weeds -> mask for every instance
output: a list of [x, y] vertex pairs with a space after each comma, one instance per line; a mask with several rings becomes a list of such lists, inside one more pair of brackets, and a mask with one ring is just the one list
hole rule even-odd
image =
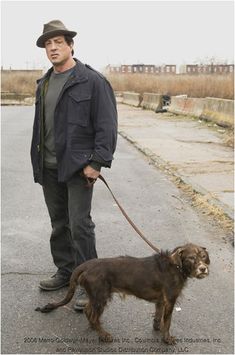
[[219, 75], [214, 74], [202, 75], [161, 75], [139, 74], [108, 74], [107, 77], [111, 83], [115, 91], [132, 91], [140, 93], [149, 92], [163, 94], [173, 96], [175, 95], [186, 94], [190, 97], [197, 97], [201, 98], [206, 97], [214, 97], [226, 99], [234, 99], [234, 79], [233, 74]]
[[4, 92], [4, 91], [19, 94], [30, 94], [34, 96], [36, 88], [36, 80], [40, 78], [40, 74], [38, 72], [34, 73], [31, 72], [27, 73], [25, 71], [14, 73], [14, 71], [4, 73], [4, 71], [2, 71], [1, 76], [1, 91]]
[[[115, 91], [133, 91], [142, 94], [145, 92], [149, 92], [163, 94], [172, 96], [175, 95], [186, 94], [190, 97], [214, 97], [226, 99], [234, 99], [234, 79], [233, 74], [219, 75], [214, 74], [202, 75], [161, 75], [139, 74], [106, 74], [107, 77], [111, 83]], [[21, 72], [14, 73], [14, 71], [6, 73], [3, 70], [1, 79], [2, 83], [2, 91], [7, 91], [17, 93], [28, 93], [34, 95], [36, 87], [36, 80], [41, 76], [37, 73], [28, 72], [30, 73]]]

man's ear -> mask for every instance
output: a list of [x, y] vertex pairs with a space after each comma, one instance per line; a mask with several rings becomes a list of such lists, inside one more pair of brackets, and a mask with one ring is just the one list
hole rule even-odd
[[170, 256], [174, 264], [178, 265], [178, 266], [182, 267], [182, 252], [184, 251], [184, 247], [177, 247], [177, 248], [173, 250]]

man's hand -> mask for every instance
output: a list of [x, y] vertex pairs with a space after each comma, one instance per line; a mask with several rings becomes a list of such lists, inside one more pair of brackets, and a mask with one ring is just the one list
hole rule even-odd
[[94, 169], [90, 166], [89, 165], [87, 166], [83, 169], [83, 173], [85, 176], [85, 177], [89, 178], [94, 179], [96, 180], [100, 174], [100, 172]]

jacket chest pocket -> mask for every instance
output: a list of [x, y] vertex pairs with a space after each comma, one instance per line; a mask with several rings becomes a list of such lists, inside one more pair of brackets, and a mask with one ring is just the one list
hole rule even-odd
[[90, 118], [91, 104], [91, 96], [87, 95], [88, 96], [76, 96], [75, 94], [71, 93], [69, 94], [68, 113], [68, 122], [77, 125], [84, 127], [87, 127], [89, 123]]

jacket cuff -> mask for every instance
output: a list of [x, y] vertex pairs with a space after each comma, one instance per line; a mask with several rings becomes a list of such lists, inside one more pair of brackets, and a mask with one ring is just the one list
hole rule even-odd
[[90, 161], [89, 165], [94, 169], [97, 171], [100, 171], [102, 166], [100, 163], [92, 160], [93, 161]]
[[110, 166], [109, 162], [108, 162], [103, 159], [95, 152], [91, 155], [90, 160], [91, 164], [93, 162], [99, 164], [100, 167], [108, 167]]

